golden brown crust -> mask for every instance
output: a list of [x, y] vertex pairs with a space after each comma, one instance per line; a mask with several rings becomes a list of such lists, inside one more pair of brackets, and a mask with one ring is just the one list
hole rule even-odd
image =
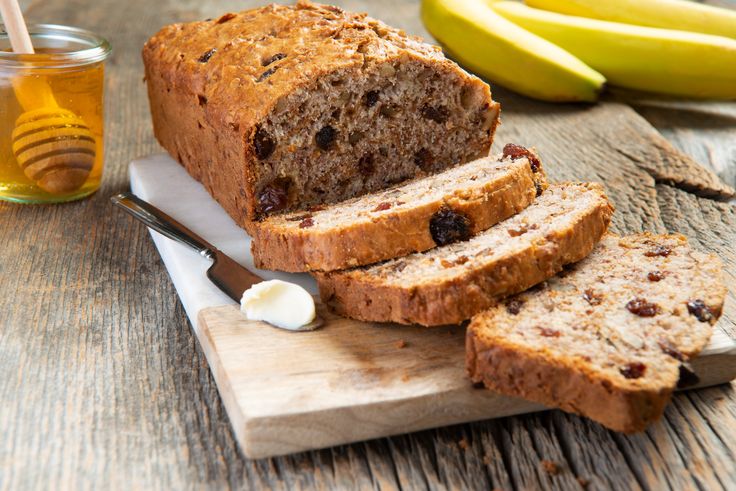
[[[547, 185], [543, 170], [539, 167], [533, 171], [526, 158], [515, 162], [508, 161], [513, 168], [498, 178], [478, 183], [465, 181], [454, 184], [463, 188], [437, 189], [432, 201], [413, 206], [409, 197], [396, 193], [394, 200], [407, 205], [392, 208], [374, 216], [369, 220], [342, 221], [329, 228], [299, 227], [301, 216], [308, 217], [311, 222], [318, 223], [321, 217], [319, 213], [305, 215], [293, 214], [288, 218], [266, 219], [254, 228], [251, 248], [255, 263], [258, 268], [291, 272], [339, 270], [373, 263], [437, 247], [429, 229], [430, 220], [441, 208], [448, 208], [469, 218], [472, 225], [470, 234], [474, 235], [526, 208]], [[419, 180], [430, 189], [434, 177]], [[379, 200], [366, 196], [359, 201], [371, 203]], [[480, 160], [465, 165], [481, 167]], [[457, 167], [447, 173], [457, 172]], [[396, 188], [399, 192], [407, 187]]]
[[[207, 98], [206, 110], [203, 114], [210, 122], [247, 128], [264, 117], [279, 98], [335, 70], [363, 65], [365, 55], [378, 59], [395, 58], [403, 52], [430, 60], [449, 70], [457, 70], [456, 65], [443, 56], [441, 49], [360, 13], [349, 13], [337, 7], [307, 2], [300, 2], [294, 6], [273, 4], [237, 13], [227, 13], [216, 19], [165, 26], [145, 43], [143, 55], [146, 66], [153, 68], [149, 76], [161, 78], [173, 84], [174, 90], [186, 92], [196, 99], [199, 94]], [[268, 78], [269, 83], [263, 84], [257, 80], [263, 75], [265, 58], [286, 50], [298, 40], [303, 47], [278, 62], [279, 69]], [[200, 61], [209, 54], [206, 62]]]
[[[266, 124], [290, 96], [302, 91], [307, 95], [329, 75], [357, 78], [372, 76], [381, 77], [386, 65], [413, 64], [477, 92], [491, 121], [477, 123], [487, 137], [468, 141], [464, 156], [457, 151], [457, 162], [446, 162], [445, 166], [487, 155], [497, 123], [499, 105], [492, 101], [487, 85], [443, 56], [441, 50], [362, 14], [347, 13], [336, 7], [300, 2], [295, 6], [270, 5], [205, 21], [170, 25], [163, 28], [144, 45], [143, 58], [155, 136], [164, 148], [188, 170], [241, 226], [253, 231], [253, 221], [266, 212], [258, 206], [258, 196], [267, 184], [284, 175], [284, 170], [273, 166], [287, 159], [280, 152], [293, 152], [291, 145], [281, 142], [270, 163], [256, 157], [256, 133], [260, 124]], [[289, 191], [289, 209], [298, 209], [306, 190], [316, 194], [310, 198], [314, 203], [325, 186], [312, 184], [310, 171], [302, 171], [294, 189]], [[335, 179], [361, 179], [350, 173], [362, 154], [335, 157], [342, 170]], [[339, 199], [380, 188], [382, 184], [374, 181], [347, 191]], [[304, 168], [304, 161], [315, 161], [304, 154], [314, 150], [300, 147], [303, 153], [295, 159], [294, 168]], [[402, 156], [401, 167], [392, 178], [408, 178], [407, 166], [414, 165]], [[289, 54], [270, 63], [273, 56]]]
[[587, 256], [609, 227], [613, 209], [599, 184], [585, 184], [600, 197], [591, 208], [580, 215], [578, 220], [570, 227], [549, 232], [540, 243], [476, 268], [470, 269], [461, 276], [453, 276], [441, 281], [425, 282], [409, 287], [387, 284], [379, 279], [343, 272], [315, 273], [322, 299], [338, 314], [360, 320], [431, 326], [459, 323], [492, 306], [498, 299], [527, 289], [559, 272], [564, 265], [575, 262]]
[[[147, 75], [149, 99], [155, 137], [168, 152], [182, 165], [193, 178], [202, 183], [205, 188], [240, 226], [250, 230], [252, 223], [249, 217], [250, 203], [254, 202], [253, 179], [249, 166], [241, 165], [246, 159], [241, 135], [234, 130], [221, 131], [210, 125], [198, 125], [203, 111], [199, 106], [191, 105], [191, 95], [183, 91], [169, 90], [159, 77]], [[197, 138], [181, 138], [181, 135], [197, 135]], [[177, 125], [169, 124], [176, 120]], [[219, 165], [210, 165], [217, 161]]]
[[605, 379], [580, 368], [573, 364], [563, 364], [547, 359], [535, 352], [520, 350], [518, 346], [505, 346], [501, 340], [489, 346], [477, 337], [476, 331], [468, 329], [466, 340], [466, 368], [473, 382], [482, 382], [486, 387], [510, 396], [520, 397], [552, 407], [558, 407], [566, 411], [585, 415], [614, 430], [629, 433], [641, 431], [661, 416], [671, 396], [672, 388], [663, 388], [659, 390], [622, 390], [614, 387]]

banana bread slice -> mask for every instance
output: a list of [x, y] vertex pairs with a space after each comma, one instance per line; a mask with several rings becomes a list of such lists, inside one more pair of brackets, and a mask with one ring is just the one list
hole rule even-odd
[[698, 381], [686, 365], [707, 343], [712, 333], [712, 325], [720, 315], [726, 293], [719, 259], [692, 250], [683, 236], [642, 234], [624, 237], [607, 235], [590, 256], [534, 289], [513, 297], [474, 317], [467, 331], [466, 355], [467, 369], [472, 379], [505, 394], [521, 397], [589, 417], [611, 429], [626, 432], [640, 431], [661, 416], [674, 388]]
[[499, 114], [499, 105], [492, 100], [488, 85], [444, 57], [440, 49], [362, 14], [347, 13], [340, 8], [300, 1], [295, 5], [270, 5], [209, 20], [165, 26], [146, 43], [142, 52], [155, 137], [197, 179], [236, 221], [250, 231], [255, 219], [276, 212], [303, 209], [313, 205], [336, 202], [387, 187], [423, 173], [430, 173], [488, 155]]
[[[461, 322], [490, 307], [499, 298], [522, 291], [556, 274], [564, 265], [580, 260], [589, 253], [607, 230], [613, 210], [600, 185], [588, 183], [564, 183], [552, 185], [527, 208], [510, 218], [469, 239], [382, 263], [343, 271], [313, 273], [318, 282], [322, 299], [339, 314], [361, 320], [432, 326]], [[456, 220], [445, 220], [437, 233], [451, 236], [457, 233]]]
[[271, 216], [256, 225], [251, 247], [256, 266], [260, 268], [294, 272], [316, 270], [330, 271], [374, 263], [443, 245], [454, 237], [438, 234], [438, 226], [444, 221], [455, 219], [461, 228], [455, 236], [468, 238], [523, 210], [548, 186], [538, 157], [521, 146], [508, 144], [501, 158], [487, 157], [391, 188], [306, 213], [300, 212]]

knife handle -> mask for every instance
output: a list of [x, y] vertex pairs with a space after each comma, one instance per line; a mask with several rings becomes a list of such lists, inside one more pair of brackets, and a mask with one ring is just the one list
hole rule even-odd
[[111, 197], [112, 203], [149, 227], [169, 238], [185, 245], [193, 249], [203, 256], [212, 259], [216, 248], [183, 225], [159, 209], [129, 192], [125, 192]]

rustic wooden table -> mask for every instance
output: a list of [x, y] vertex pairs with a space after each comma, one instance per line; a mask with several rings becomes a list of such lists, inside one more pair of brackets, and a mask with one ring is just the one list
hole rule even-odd
[[[116, 50], [107, 67], [106, 168], [102, 190], [88, 200], [57, 206], [0, 205], [0, 489], [87, 488], [102, 484], [116, 488], [196, 488], [209, 487], [447, 489], [575, 488], [587, 482], [590, 489], [680, 488], [691, 489], [736, 488], [736, 392], [732, 384], [675, 395], [663, 421], [641, 435], [628, 436], [612, 433], [588, 421], [556, 411], [456, 426], [279, 458], [249, 461], [239, 451], [204, 357], [146, 229], [108, 205], [109, 196], [128, 188], [127, 163], [134, 157], [161, 151], [152, 135], [139, 53], [144, 41], [164, 24], [205, 18], [259, 3], [238, 1], [38, 0], [23, 3], [30, 21], [82, 26], [107, 36]], [[677, 148], [736, 185], [736, 103], [674, 103], [618, 94], [596, 107], [554, 106], [532, 102], [499, 89], [493, 92], [504, 105], [504, 125], [498, 140], [538, 145], [555, 177], [605, 180], [619, 208], [614, 226], [618, 230], [682, 230], [698, 244], [723, 256], [731, 284], [736, 276], [736, 210], [730, 205], [696, 196], [724, 190]], [[352, 10], [363, 10], [414, 33], [426, 35], [418, 20], [418, 2], [403, 0], [337, 2]], [[735, 336], [733, 297], [722, 325]], [[546, 459], [560, 466], [557, 474], [547, 472], [540, 462]]]

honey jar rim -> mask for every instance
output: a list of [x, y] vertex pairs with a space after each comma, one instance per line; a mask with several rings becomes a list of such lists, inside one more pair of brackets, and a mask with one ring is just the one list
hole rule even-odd
[[[54, 69], [76, 67], [102, 62], [110, 55], [112, 48], [109, 42], [104, 38], [88, 30], [75, 27], [52, 24], [34, 24], [28, 26], [32, 41], [36, 44], [35, 40], [55, 40], [75, 43], [80, 48], [67, 51], [46, 52], [31, 54], [21, 54], [10, 51], [4, 51], [0, 49], [0, 69]], [[7, 41], [8, 37], [3, 25], [0, 23], [0, 42]]]

